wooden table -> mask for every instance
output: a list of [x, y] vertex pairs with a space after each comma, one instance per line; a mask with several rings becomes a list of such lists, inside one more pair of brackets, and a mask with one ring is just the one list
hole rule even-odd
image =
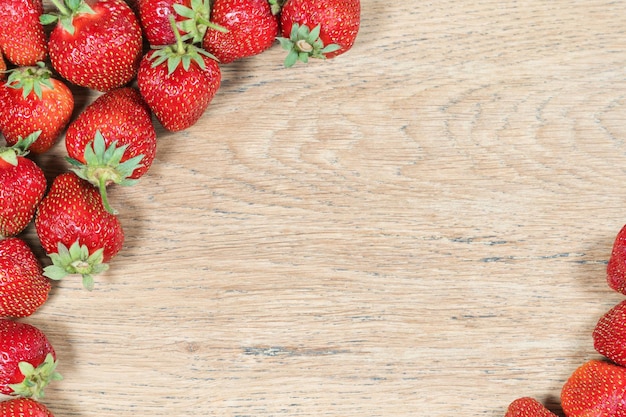
[[[133, 187], [114, 187], [109, 192], [126, 232], [125, 247], [89, 293], [74, 276], [55, 285], [48, 303], [27, 321], [44, 329], [55, 346], [64, 380], [48, 387], [45, 402], [57, 416], [103, 417], [124, 416], [338, 416], [503, 416], [508, 403], [520, 396], [534, 396], [557, 412], [560, 387], [575, 368], [596, 355], [590, 334], [599, 316], [623, 298], [606, 286], [605, 267], [616, 232], [626, 223], [626, 3], [596, 0], [387, 2], [363, 0], [361, 30], [353, 50], [337, 59], [283, 69], [284, 51], [277, 45], [262, 55], [223, 66], [223, 85], [205, 115], [194, 127], [176, 134], [159, 129], [159, 154], [149, 173]], [[63, 142], [38, 159], [51, 177], [67, 168]], [[94, 97], [78, 93], [77, 112]], [[32, 226], [25, 234], [36, 245]]]

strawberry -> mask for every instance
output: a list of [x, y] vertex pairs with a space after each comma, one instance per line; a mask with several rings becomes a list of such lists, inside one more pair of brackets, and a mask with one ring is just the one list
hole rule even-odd
[[0, 0], [0, 47], [8, 61], [18, 66], [34, 66], [37, 62], [45, 60], [48, 55], [47, 40], [40, 18], [43, 12], [43, 0]]
[[626, 225], [624, 225], [618, 233], [614, 241], [610, 258], [609, 259], [607, 267], [607, 281], [610, 288], [621, 293], [626, 295]]
[[617, 364], [626, 366], [626, 299], [613, 307], [600, 318], [595, 327], [592, 335], [595, 350]]
[[27, 243], [18, 238], [13, 237], [0, 240], [0, 317], [28, 317], [46, 302], [51, 286], [50, 281], [43, 274], [43, 270], [38, 260]]
[[87, 181], [82, 179], [72, 172], [59, 174], [54, 180], [48, 193], [39, 205], [35, 217], [35, 228], [41, 244], [53, 263], [44, 268], [44, 275], [55, 280], [61, 279], [70, 274], [81, 274], [84, 287], [90, 290], [93, 286], [93, 276], [108, 269], [108, 263], [120, 250], [124, 240], [124, 233], [118, 218], [105, 210], [100, 193]]
[[50, 61], [55, 70], [63, 77], [74, 84], [100, 91], [106, 91], [125, 85], [135, 77], [143, 47], [142, 31], [138, 20], [130, 6], [123, 0], [51, 0], [59, 11], [59, 15], [46, 14], [41, 17], [45, 24], [57, 23], [50, 33], [49, 44]]
[[138, 15], [147, 41], [152, 46], [170, 45], [176, 43], [176, 36], [169, 22], [169, 15], [173, 15], [182, 38], [186, 41], [191, 39], [191, 43], [200, 43], [208, 27], [212, 27], [217, 30], [224, 31], [226, 30], [210, 22], [211, 5], [209, 0], [138, 0]]
[[171, 45], [158, 47], [146, 53], [142, 59], [137, 77], [137, 82], [140, 92], [158, 120], [165, 129], [172, 131], [179, 131], [187, 128], [195, 124], [205, 111], [219, 88], [221, 80], [221, 73], [217, 63], [212, 55], [192, 44], [184, 43], [176, 27], [173, 16], [170, 14], [170, 24], [176, 33], [177, 42]]
[[282, 36], [278, 38], [283, 48], [289, 51], [284, 63], [287, 68], [293, 65], [298, 61], [308, 62], [309, 57], [324, 59], [335, 57], [348, 51], [354, 44], [360, 25], [360, 0], [331, 0], [322, 2], [314, 0], [287, 0], [282, 7], [280, 15], [280, 24]]
[[6, 80], [6, 77], [7, 65], [1, 49], [0, 50], [0, 81]]
[[25, 137], [36, 131], [41, 131], [39, 137], [28, 149], [33, 153], [40, 154], [49, 150], [54, 144], [68, 123], [74, 108], [74, 99], [71, 90], [61, 81], [52, 77], [51, 71], [45, 67], [45, 64], [40, 62], [37, 66], [27, 67], [21, 67], [11, 71], [6, 82], [0, 85], [0, 106], [3, 110], [0, 114], [0, 129], [9, 145], [15, 144], [20, 137]]
[[30, 398], [15, 398], [0, 403], [0, 417], [17, 417], [21, 416], [26, 417], [55, 417], [48, 408], [41, 403]]
[[602, 360], [589, 360], [575, 370], [562, 387], [561, 396], [561, 403], [563, 410], [567, 416], [586, 417], [605, 416], [622, 417], [626, 416], [626, 368]]
[[29, 324], [4, 318], [0, 320], [0, 374], [0, 394], [37, 398], [42, 397], [44, 388], [52, 381], [62, 379], [56, 370], [57, 363], [56, 354], [46, 335], [39, 329]]
[[202, 42], [203, 48], [212, 54], [223, 64], [229, 63], [242, 58], [259, 54], [272, 46], [278, 34], [279, 26], [278, 17], [272, 13], [272, 9], [268, 0], [215, 0], [211, 14], [211, 21], [228, 31], [222, 31], [208, 28]]
[[13, 147], [0, 147], [0, 237], [14, 236], [22, 232], [31, 221], [34, 215], [36, 207], [43, 197], [47, 186], [46, 178], [40, 167], [33, 161], [25, 157], [28, 147], [38, 138], [39, 130], [25, 139], [20, 139]]
[[117, 213], [109, 206], [106, 194], [106, 186], [111, 183], [126, 185], [131, 185], [148, 171], [156, 155], [156, 131], [152, 122], [150, 110], [137, 89], [130, 87], [122, 87], [110, 91], [100, 96], [83, 111], [69, 126], [66, 132], [65, 142], [70, 161], [74, 166], [74, 171], [82, 178], [99, 187], [105, 207], [111, 213]]
[[556, 417], [556, 415], [550, 411], [542, 404], [535, 399], [530, 397], [522, 397], [513, 401], [509, 406], [505, 415], [505, 417]]

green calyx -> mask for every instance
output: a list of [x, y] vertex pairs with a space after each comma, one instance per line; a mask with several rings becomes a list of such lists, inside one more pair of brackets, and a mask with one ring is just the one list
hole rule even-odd
[[60, 23], [64, 30], [73, 35], [75, 31], [73, 23], [74, 17], [80, 14], [95, 14], [95, 11], [83, 0], [50, 0], [58, 10], [58, 14], [47, 13], [40, 16], [40, 21], [44, 26], [58, 22]]
[[98, 188], [105, 208], [111, 214], [119, 213], [111, 207], [108, 201], [106, 189], [109, 184], [113, 183], [125, 186], [133, 185], [138, 181], [129, 178], [137, 168], [142, 167], [141, 161], [145, 155], [140, 155], [121, 162], [128, 145], [118, 146], [116, 140], [107, 147], [103, 136], [100, 131], [96, 131], [94, 140], [87, 145], [84, 152], [84, 157], [85, 163], [69, 157], [65, 158], [73, 167], [70, 169], [80, 177]]
[[58, 280], [62, 279], [68, 275], [77, 274], [82, 276], [82, 282], [85, 289], [91, 291], [94, 285], [93, 276], [109, 269], [109, 265], [103, 262], [103, 247], [90, 254], [86, 245], [82, 245], [77, 241], [71, 245], [69, 249], [63, 243], [58, 243], [57, 252], [48, 254], [53, 264], [44, 268], [44, 276], [54, 280]]
[[51, 81], [52, 73], [46, 66], [44, 62], [38, 62], [35, 66], [20, 67], [7, 71], [8, 75], [6, 85], [11, 88], [21, 89], [23, 98], [27, 98], [32, 92], [36, 95], [38, 99], [42, 99], [42, 86], [45, 86], [51, 89], [55, 89]]
[[270, 5], [271, 13], [274, 15], [278, 15], [282, 9], [282, 7], [286, 1], [287, 0], [267, 0]]
[[179, 3], [173, 4], [174, 11], [185, 19], [177, 23], [177, 28], [186, 34], [182, 38], [183, 41], [189, 41], [194, 44], [201, 43], [208, 28], [214, 29], [224, 33], [229, 31], [227, 29], [210, 21], [210, 13], [211, 9], [210, 0], [191, 0], [191, 8]]
[[50, 382], [63, 379], [61, 375], [56, 371], [57, 361], [55, 361], [51, 353], [48, 353], [44, 361], [39, 366], [35, 367], [29, 362], [23, 361], [18, 364], [19, 370], [24, 376], [23, 382], [9, 385], [12, 390], [11, 395], [20, 397], [41, 398], [44, 396], [44, 389]]
[[18, 162], [18, 157], [25, 156], [29, 153], [29, 148], [38, 138], [42, 131], [39, 130], [32, 133], [25, 138], [19, 137], [16, 143], [12, 146], [0, 147], [0, 159], [1, 159], [13, 166], [17, 166]]
[[169, 18], [170, 24], [176, 36], [176, 43], [170, 45], [153, 47], [154, 53], [149, 57], [153, 61], [151, 65], [153, 68], [167, 62], [168, 75], [173, 73], [180, 64], [185, 71], [189, 70], [192, 61], [194, 62], [204, 70], [206, 65], [202, 57], [203, 55], [216, 60], [218, 59], [205, 50], [190, 43], [185, 43], [180, 34], [175, 22], [175, 18], [170, 13]]
[[321, 25], [318, 25], [311, 30], [305, 25], [299, 25], [294, 23], [291, 30], [290, 38], [279, 37], [277, 38], [283, 48], [289, 52], [285, 59], [284, 64], [285, 67], [290, 67], [299, 61], [307, 64], [309, 58], [326, 59], [325, 54], [338, 50], [341, 46], [334, 44], [324, 45], [322, 40], [319, 38]]

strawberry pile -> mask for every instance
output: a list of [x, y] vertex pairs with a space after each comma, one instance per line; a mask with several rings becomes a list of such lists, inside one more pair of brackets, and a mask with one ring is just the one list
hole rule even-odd
[[[191, 127], [202, 117], [221, 86], [221, 65], [260, 54], [277, 43], [288, 52], [282, 64], [286, 67], [313, 59], [331, 59], [351, 49], [360, 26], [360, 0], [78, 0], [50, 0], [55, 11], [44, 11], [43, 0], [0, 0], [0, 132], [7, 143], [0, 147], [0, 398], [0, 416], [53, 416], [39, 400], [49, 382], [62, 378], [56, 370], [56, 353], [43, 332], [20, 320], [33, 314], [47, 301], [52, 282], [73, 274], [81, 277], [84, 288], [92, 290], [95, 276], [105, 270], [124, 245], [124, 233], [115, 209], [108, 200], [107, 188], [114, 185], [128, 186], [136, 183], [150, 169], [157, 151], [157, 124], [174, 133]], [[67, 170], [48, 181], [42, 169], [29, 156], [47, 153], [64, 136]], [[21, 235], [31, 222], [48, 261], [39, 260]], [[97, 98], [76, 115], [73, 91], [84, 89], [98, 92]]]
[[[566, 417], [626, 417], [626, 300], [623, 300], [608, 311], [599, 319], [592, 333], [593, 344], [595, 351], [602, 355], [602, 359], [593, 359], [586, 362], [576, 369], [567, 380], [561, 390], [561, 406]], [[626, 296], [626, 225], [617, 233], [607, 267], [607, 282], [610, 288]], [[505, 417], [556, 417], [556, 415], [533, 397], [522, 397], [515, 400], [509, 405]]]

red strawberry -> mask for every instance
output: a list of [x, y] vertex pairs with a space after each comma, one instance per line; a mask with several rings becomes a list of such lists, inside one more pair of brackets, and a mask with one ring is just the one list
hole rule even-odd
[[505, 417], [556, 417], [556, 415], [550, 411], [542, 404], [533, 398], [527, 397], [522, 397], [513, 401], [509, 406], [505, 415]]
[[624, 225], [618, 233], [613, 244], [612, 251], [607, 267], [607, 281], [609, 286], [614, 290], [626, 295], [626, 225]]
[[5, 60], [1, 48], [0, 50], [0, 81], [2, 80], [6, 80], [6, 77], [7, 65]]
[[591, 360], [578, 367], [562, 387], [561, 396], [561, 403], [563, 410], [567, 416], [586, 417], [599, 417], [603, 416], [622, 417], [626, 416], [626, 368], [608, 362], [597, 360]]
[[49, 192], [38, 206], [35, 218], [35, 228], [41, 244], [53, 263], [44, 269], [44, 275], [52, 279], [58, 280], [69, 274], [80, 274], [83, 278], [83, 285], [88, 289], [93, 288], [93, 276], [108, 269], [108, 262], [121, 250], [124, 239], [124, 233], [118, 218], [105, 210], [98, 190], [85, 180], [81, 179], [73, 172], [61, 174], [54, 179]]
[[12, 237], [0, 240], [0, 317], [28, 317], [46, 302], [51, 286], [50, 281], [44, 276], [42, 267], [29, 246], [22, 239]]
[[177, 43], [149, 51], [142, 59], [137, 78], [139, 90], [156, 117], [165, 129], [172, 131], [179, 131], [187, 128], [195, 124], [205, 111], [219, 88], [221, 80], [221, 74], [218, 64], [208, 52], [191, 44], [184, 43], [175, 27], [174, 19], [170, 14], [170, 23], [177, 34]]
[[596, 351], [619, 365], [626, 366], [626, 299], [612, 308], [599, 319], [593, 332], [593, 340]]
[[290, 67], [298, 61], [307, 62], [309, 57], [322, 59], [335, 57], [348, 51], [354, 44], [360, 25], [360, 0], [331, 0], [322, 2], [314, 0], [288, 0], [282, 7], [280, 21], [282, 36], [278, 39], [285, 50], [289, 51], [285, 61], [285, 66]]
[[24, 139], [18, 140], [17, 144], [11, 147], [0, 147], [0, 237], [14, 236], [22, 232], [31, 221], [34, 215], [36, 207], [43, 197], [47, 186], [46, 178], [40, 167], [33, 161], [25, 157], [28, 148], [39, 135], [39, 131]]
[[202, 44], [204, 49], [211, 53], [223, 64], [232, 62], [238, 59], [259, 54], [272, 46], [278, 34], [279, 26], [278, 17], [272, 13], [272, 9], [268, 0], [214, 0], [210, 21], [228, 30], [226, 32], [210, 28], [206, 32]]
[[71, 90], [61, 81], [52, 77], [51, 71], [47, 69], [42, 62], [36, 66], [30, 67], [22, 67], [11, 71], [6, 82], [0, 85], [0, 106], [3, 110], [0, 114], [0, 129], [9, 145], [14, 145], [20, 137], [25, 137], [36, 131], [41, 130], [39, 137], [29, 148], [31, 152], [39, 154], [46, 152], [52, 147], [68, 123], [74, 108], [74, 100]]
[[70, 162], [75, 165], [74, 171], [82, 178], [99, 187], [106, 210], [115, 214], [110, 207], [106, 195], [106, 186], [111, 183], [129, 185], [146, 173], [155, 158], [157, 136], [151, 117], [151, 112], [138, 90], [130, 87], [122, 87], [103, 94], [87, 107], [69, 126], [66, 132], [65, 142]]
[[0, 45], [7, 60], [18, 66], [33, 66], [38, 62], [46, 59], [48, 53], [47, 46], [47, 41], [43, 26], [39, 20], [43, 12], [43, 0], [0, 0]]
[[55, 417], [48, 408], [41, 403], [30, 398], [15, 398], [0, 403], [0, 417]]
[[63, 0], [50, 0], [59, 8], [60, 16], [47, 14], [41, 17], [46, 24], [58, 22], [50, 34], [49, 45], [50, 60], [55, 70], [63, 77], [74, 84], [100, 91], [107, 91], [126, 84], [135, 77], [142, 51], [143, 43], [141, 27], [132, 9], [124, 0]]
[[39, 329], [29, 324], [8, 319], [0, 319], [0, 379], [0, 393], [6, 395], [12, 395], [37, 398], [42, 396], [44, 388], [52, 381], [62, 379], [56, 371], [56, 354], [46, 335]]
[[152, 46], [170, 45], [176, 43], [176, 36], [169, 22], [169, 14], [174, 16], [180, 33], [184, 40], [189, 40], [193, 43], [201, 43], [208, 26], [223, 31], [226, 29], [213, 25], [210, 21], [211, 6], [209, 0], [139, 0], [138, 7], [138, 13], [141, 25], [148, 43]]

